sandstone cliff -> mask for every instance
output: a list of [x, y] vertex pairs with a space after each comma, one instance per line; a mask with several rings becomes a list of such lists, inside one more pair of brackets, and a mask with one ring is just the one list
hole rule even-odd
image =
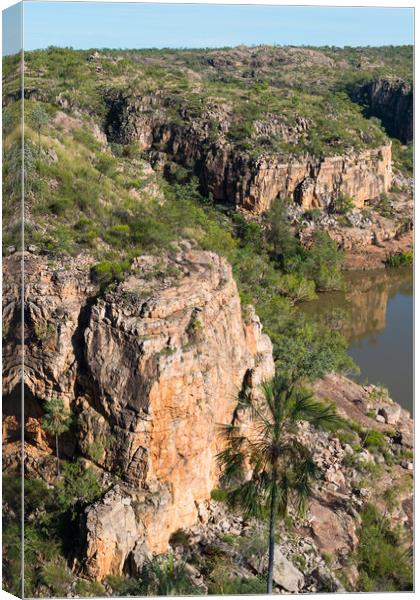
[[[95, 441], [103, 441], [103, 454], [94, 461], [103, 471], [121, 475], [120, 487], [110, 491], [86, 512], [83, 568], [90, 576], [100, 579], [110, 573], [118, 573], [139, 554], [165, 551], [172, 531], [192, 524], [198, 519], [197, 502], [208, 499], [218, 480], [215, 458], [220, 442], [217, 432], [218, 424], [230, 422], [241, 386], [255, 386], [274, 372], [270, 339], [262, 334], [259, 320], [250, 309], [243, 318], [237, 289], [228, 263], [213, 253], [192, 250], [188, 244], [181, 244], [165, 257], [144, 256], [135, 260], [126, 281], [104, 295], [96, 297], [98, 289], [89, 279], [89, 262], [81, 257], [64, 261], [54, 266], [44, 257], [25, 254], [27, 281], [25, 292], [26, 338], [25, 382], [27, 393], [26, 425], [37, 423], [38, 436], [28, 436], [27, 445], [39, 449], [39, 460], [45, 452], [45, 436], [40, 429], [44, 401], [54, 396], [62, 398], [78, 416], [77, 439], [78, 452], [89, 458], [89, 447]], [[12, 347], [5, 360], [5, 392], [12, 396], [17, 385]], [[5, 295], [7, 326], [17, 314], [16, 287], [12, 282]], [[4, 262], [12, 278], [19, 256], [15, 254]], [[75, 448], [64, 444], [63, 453], [71, 455]]]
[[[266, 212], [277, 197], [294, 201], [306, 209], [329, 207], [340, 194], [348, 194], [353, 198], [356, 206], [361, 207], [369, 200], [377, 200], [382, 193], [388, 191], [392, 182], [391, 145], [383, 145], [376, 148], [358, 151], [350, 150], [343, 155], [319, 156], [258, 152], [255, 157], [251, 152], [240, 149], [230, 142], [227, 135], [232, 124], [232, 106], [227, 103], [220, 105], [207, 104], [199, 116], [173, 106], [170, 101], [157, 95], [136, 97], [113, 93], [107, 97], [108, 109], [106, 132], [110, 141], [126, 144], [134, 142], [138, 143], [141, 149], [150, 153], [151, 158], [165, 170], [165, 163], [172, 161], [192, 169], [199, 176], [204, 193], [212, 195], [215, 200], [229, 203], [256, 213]], [[280, 134], [286, 142], [297, 142], [310, 124], [297, 116], [295, 128], [280, 127]], [[254, 129], [257, 133], [264, 126], [271, 136], [273, 124], [254, 122]], [[168, 121], [166, 110], [178, 111], [177, 117]]]

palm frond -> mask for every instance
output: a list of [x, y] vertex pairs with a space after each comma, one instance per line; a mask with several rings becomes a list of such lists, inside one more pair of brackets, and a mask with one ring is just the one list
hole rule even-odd
[[339, 427], [343, 426], [344, 421], [338, 416], [334, 405], [322, 402], [314, 398], [312, 391], [300, 388], [294, 391], [293, 396], [293, 409], [290, 415], [292, 421], [306, 421], [317, 427]]
[[255, 517], [260, 518], [263, 514], [263, 510], [266, 503], [268, 491], [267, 478], [264, 472], [245, 482], [232, 490], [228, 491], [227, 498], [229, 505], [233, 508], [241, 507], [247, 517]]
[[228, 482], [235, 482], [242, 481], [245, 477], [245, 470], [246, 456], [244, 453], [229, 447], [227, 447], [216, 455], [216, 461], [222, 472], [222, 478]]

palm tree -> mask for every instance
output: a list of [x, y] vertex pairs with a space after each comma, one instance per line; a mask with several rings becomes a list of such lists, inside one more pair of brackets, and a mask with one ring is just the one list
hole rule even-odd
[[221, 428], [226, 445], [218, 455], [218, 460], [222, 473], [222, 482], [228, 488], [227, 499], [232, 507], [241, 507], [247, 516], [263, 517], [269, 515], [269, 554], [267, 584], [267, 593], [272, 594], [273, 578], [275, 531], [277, 518], [284, 519], [287, 515], [289, 506], [293, 506], [300, 517], [306, 513], [307, 500], [311, 493], [311, 481], [318, 475], [318, 469], [313, 461], [310, 449], [300, 442], [297, 435], [299, 421], [306, 421], [316, 426], [338, 426], [343, 422], [336, 414], [334, 406], [316, 401], [311, 391], [288, 384], [284, 378], [277, 374], [274, 378], [262, 386], [263, 396], [259, 401], [248, 392], [241, 394], [237, 408], [250, 414], [250, 419], [247, 424], [238, 424], [238, 409], [235, 413], [233, 423]]
[[58, 440], [60, 435], [69, 429], [71, 422], [71, 418], [69, 412], [65, 409], [64, 402], [57, 398], [51, 398], [46, 404], [46, 409], [45, 407], [46, 414], [42, 422], [44, 429], [49, 433], [55, 436], [56, 457], [57, 463], [57, 476], [60, 476], [59, 457], [59, 449]]

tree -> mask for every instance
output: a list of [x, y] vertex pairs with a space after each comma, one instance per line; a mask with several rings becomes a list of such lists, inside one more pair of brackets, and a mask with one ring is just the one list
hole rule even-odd
[[336, 242], [330, 238], [326, 232], [322, 231], [316, 231], [313, 236], [313, 242], [302, 268], [305, 275], [314, 279], [317, 287], [318, 291], [337, 290], [342, 289], [344, 281], [341, 271], [344, 258], [344, 253], [338, 247]]
[[298, 247], [298, 243], [294, 235], [287, 216], [287, 211], [284, 203], [279, 199], [277, 199], [266, 216], [267, 223], [266, 236], [266, 240], [270, 250], [270, 254], [277, 260], [284, 269], [286, 258], [296, 253]]
[[37, 104], [32, 111], [30, 118], [31, 123], [36, 130], [38, 134], [38, 155], [40, 154], [41, 146], [41, 132], [42, 128], [48, 124], [49, 118], [48, 114], [43, 107], [39, 104]]
[[311, 493], [311, 482], [317, 475], [318, 469], [313, 461], [311, 451], [299, 441], [297, 425], [301, 421], [306, 421], [316, 426], [339, 426], [341, 422], [332, 405], [322, 403], [314, 399], [311, 391], [291, 385], [283, 376], [277, 374], [274, 378], [263, 385], [263, 399], [259, 401], [247, 391], [240, 396], [238, 408], [249, 413], [251, 418], [249, 425], [240, 427], [235, 418], [233, 423], [222, 428], [226, 446], [218, 455], [218, 461], [222, 471], [222, 482], [228, 486], [227, 499], [232, 507], [241, 507], [248, 516], [263, 517], [269, 515], [269, 552], [267, 582], [267, 593], [272, 594], [273, 578], [275, 530], [277, 518], [284, 519], [288, 513], [289, 506], [293, 506], [300, 517], [306, 512], [307, 500]]
[[274, 356], [278, 371], [283, 376], [289, 387], [311, 382], [321, 378], [332, 372], [358, 371], [358, 368], [347, 353], [348, 342], [340, 332], [333, 330], [330, 324], [326, 326], [321, 323], [310, 321], [303, 316], [292, 316], [284, 325], [281, 332], [275, 337], [275, 345]]
[[44, 427], [47, 432], [55, 436], [56, 455], [57, 463], [57, 476], [60, 476], [59, 457], [59, 449], [58, 442], [59, 436], [68, 430], [70, 426], [71, 420], [70, 414], [65, 408], [63, 401], [57, 398], [52, 398], [47, 402], [45, 410], [46, 414], [42, 422]]

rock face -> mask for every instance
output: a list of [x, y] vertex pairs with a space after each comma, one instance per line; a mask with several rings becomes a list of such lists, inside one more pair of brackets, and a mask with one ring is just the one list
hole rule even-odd
[[317, 207], [328, 208], [340, 194], [349, 194], [354, 200], [355, 206], [363, 207], [366, 201], [376, 199], [390, 188], [392, 181], [391, 158], [391, 146], [384, 146], [377, 149], [354, 153], [350, 153], [346, 156], [316, 157], [308, 156], [300, 158], [292, 157], [263, 156], [255, 160], [243, 159], [235, 164], [234, 159], [225, 153], [222, 154], [215, 149], [206, 162], [206, 176], [210, 190], [216, 198], [225, 199], [234, 198], [236, 205], [257, 213], [266, 212], [277, 197], [294, 200], [306, 210]]
[[[90, 281], [89, 270], [92, 261], [83, 257], [76, 259], [64, 259], [54, 267], [48, 264], [46, 258], [27, 253], [23, 255], [17, 252], [4, 261], [4, 275], [6, 284], [4, 292], [5, 316], [5, 326], [13, 333], [19, 322], [21, 306], [19, 289], [20, 277], [20, 263], [23, 257], [25, 268], [25, 289], [24, 293], [25, 327], [24, 331], [25, 347], [25, 386], [32, 395], [42, 399], [58, 396], [68, 405], [75, 397], [75, 389], [78, 364], [81, 357], [76, 344], [79, 328], [89, 299], [93, 297], [99, 288]], [[5, 363], [3, 383], [4, 393], [9, 395], [16, 386], [18, 374], [15, 363], [16, 354], [20, 351], [15, 344], [17, 336], [11, 335], [7, 340], [5, 346]]]
[[404, 144], [413, 141], [413, 88], [412, 84], [407, 83], [402, 80], [379, 79], [371, 81], [366, 84], [351, 90], [352, 99], [360, 103], [366, 107], [367, 116], [375, 116], [380, 119], [390, 136], [400, 139]]
[[[242, 386], [254, 387], [274, 373], [270, 338], [262, 334], [259, 320], [250, 309], [243, 318], [237, 289], [228, 262], [212, 253], [197, 251], [182, 243], [165, 257], [144, 256], [135, 260], [126, 281], [101, 297], [95, 297], [99, 289], [90, 281], [88, 265], [79, 257], [52, 267], [44, 257], [26, 255], [28, 279], [25, 299], [27, 354], [26, 385], [31, 415], [40, 424], [43, 413], [43, 401], [53, 396], [61, 397], [78, 415], [77, 445], [88, 459], [90, 443], [100, 440], [103, 447], [102, 456], [95, 456], [95, 463], [106, 472], [119, 473], [123, 482], [121, 490], [111, 492], [87, 510], [84, 569], [98, 580], [110, 572], [120, 573], [136, 543], [154, 552], [165, 552], [171, 532], [195, 522], [198, 515], [196, 503], [207, 498], [217, 483], [218, 473], [215, 457], [221, 443], [217, 426], [230, 422]], [[15, 384], [15, 372], [11, 361], [5, 368], [5, 388], [11, 395]], [[36, 437], [27, 442], [36, 446]]]
[[[326, 208], [341, 194], [350, 194], [356, 206], [363, 207], [366, 201], [378, 199], [381, 193], [388, 191], [392, 182], [391, 145], [356, 152], [350, 150], [346, 155], [326, 156], [296, 156], [285, 154], [262, 154], [255, 159], [249, 152], [238, 150], [227, 139], [225, 134], [229, 131], [232, 107], [228, 105], [214, 107], [209, 105], [199, 117], [190, 115], [185, 111], [180, 110], [180, 122], [169, 121], [162, 110], [170, 100], [155, 95], [132, 98], [119, 94], [108, 96], [109, 109], [106, 130], [109, 140], [124, 144], [137, 142], [142, 149], [156, 155], [170, 157], [175, 162], [193, 169], [198, 173], [204, 193], [213, 195], [214, 200], [230, 203], [256, 213], [261, 213], [269, 209], [274, 200], [278, 197], [295, 201], [306, 209], [318, 207]], [[287, 142], [294, 131], [304, 131], [307, 124], [297, 117], [296, 127], [284, 133], [283, 137]], [[254, 126], [257, 131], [274, 125], [256, 122]], [[210, 123], [216, 123], [218, 132], [216, 140]]]

